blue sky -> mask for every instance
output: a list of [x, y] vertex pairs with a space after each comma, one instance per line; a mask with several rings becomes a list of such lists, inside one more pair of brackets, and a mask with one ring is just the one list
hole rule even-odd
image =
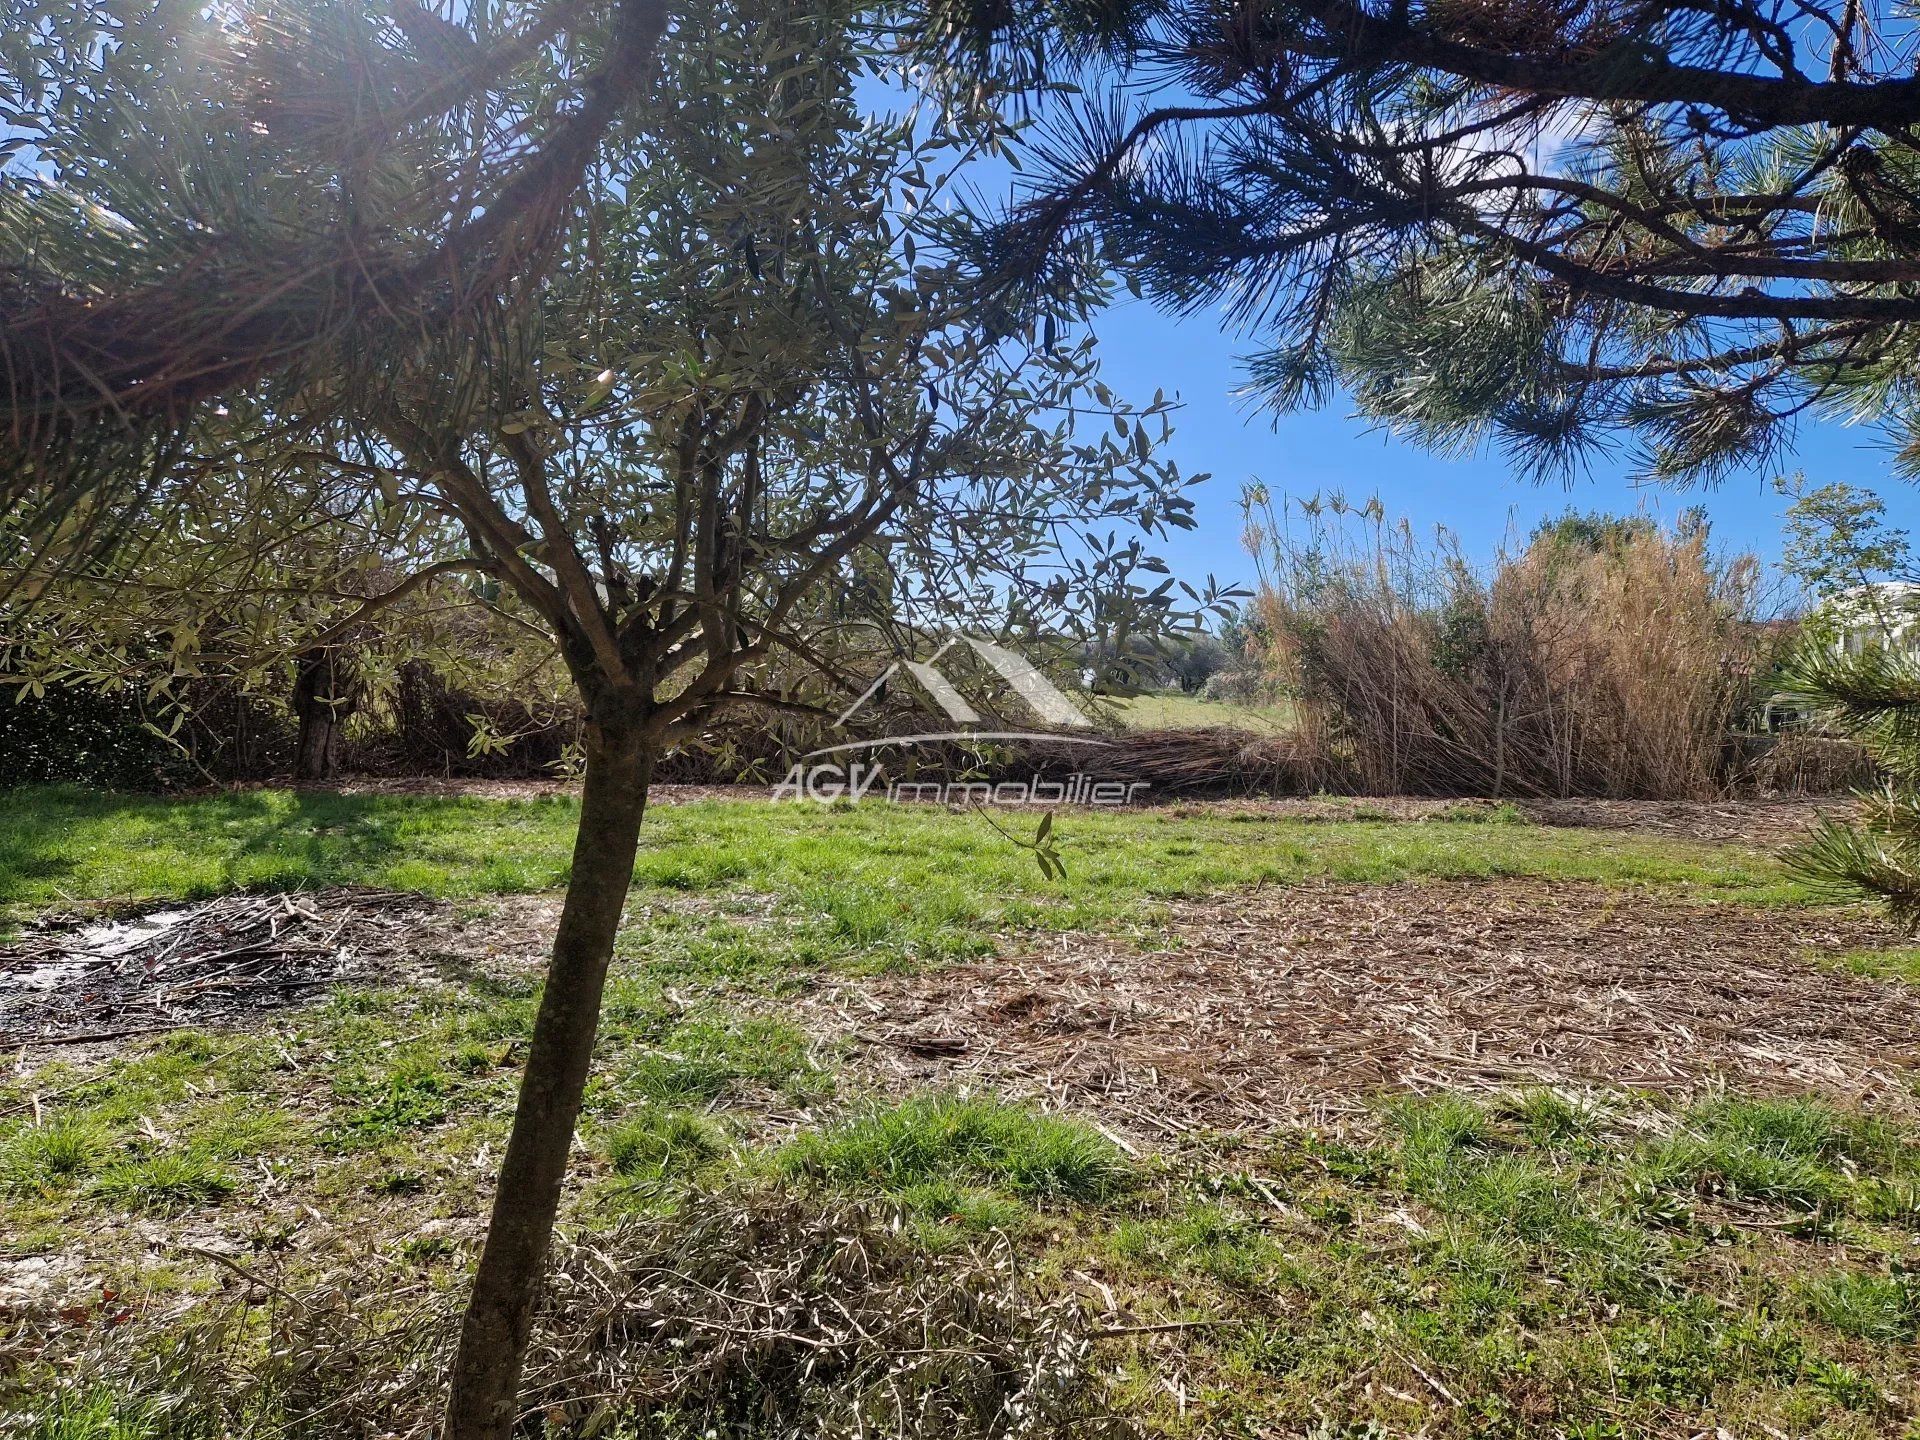
[[[1804, 471], [1813, 484], [1839, 479], [1882, 495], [1891, 524], [1920, 533], [1920, 487], [1891, 474], [1886, 439], [1872, 427], [1810, 421], [1800, 426], [1790, 453], [1764, 468], [1733, 475], [1714, 488], [1653, 486], [1632, 482], [1628, 441], [1570, 485], [1542, 485], [1514, 477], [1496, 450], [1448, 459], [1387, 435], [1353, 416], [1351, 406], [1337, 400], [1321, 410], [1274, 419], [1235, 396], [1245, 379], [1239, 356], [1259, 348], [1257, 336], [1230, 333], [1210, 314], [1176, 318], [1116, 287], [1122, 301], [1095, 321], [1104, 380], [1119, 395], [1144, 406], [1160, 388], [1184, 403], [1173, 419], [1171, 453], [1185, 473], [1211, 472], [1212, 478], [1194, 492], [1198, 529], [1169, 535], [1154, 546], [1179, 577], [1194, 583], [1210, 572], [1222, 581], [1251, 585], [1256, 569], [1241, 545], [1240, 494], [1249, 481], [1262, 481], [1276, 498], [1340, 492], [1358, 503], [1378, 494], [1390, 518], [1407, 518], [1423, 534], [1445, 525], [1475, 560], [1489, 560], [1504, 536], [1570, 510], [1616, 514], [1648, 513], [1668, 520], [1693, 505], [1707, 510], [1716, 549], [1752, 553], [1776, 565], [1782, 545], [1782, 517], [1790, 503], [1771, 483], [1782, 472]], [[975, 205], [995, 212], [1025, 191], [1025, 181], [998, 161], [975, 159], [961, 191]], [[896, 107], [904, 92], [886, 81], [867, 81], [877, 113]]]
[[1096, 326], [1105, 380], [1120, 394], [1144, 404], [1159, 386], [1185, 403], [1175, 417], [1171, 450], [1184, 472], [1211, 471], [1214, 477], [1195, 492], [1199, 529], [1174, 536], [1158, 548], [1177, 575], [1192, 580], [1208, 573], [1249, 583], [1254, 567], [1240, 546], [1239, 493], [1249, 480], [1263, 481], [1276, 496], [1342, 491], [1356, 502], [1378, 494], [1391, 518], [1406, 517], [1419, 531], [1447, 525], [1474, 558], [1487, 559], [1512, 525], [1527, 530], [1537, 519], [1573, 509], [1621, 514], [1643, 511], [1669, 518], [1691, 505], [1703, 505], [1712, 519], [1715, 547], [1743, 550], [1776, 562], [1781, 548], [1781, 517], [1789, 502], [1775, 493], [1770, 480], [1781, 471], [1803, 470], [1814, 483], [1837, 479], [1875, 490], [1887, 501], [1890, 522], [1920, 532], [1920, 488], [1890, 474], [1886, 442], [1873, 428], [1821, 423], [1802, 426], [1793, 452], [1782, 464], [1733, 476], [1714, 489], [1634, 485], [1625, 456], [1599, 465], [1569, 488], [1514, 479], [1496, 452], [1448, 460], [1373, 429], [1338, 401], [1320, 411], [1272, 420], [1233, 397], [1243, 378], [1237, 356], [1256, 347], [1251, 338], [1224, 333], [1210, 316], [1176, 319], [1143, 302], [1129, 301], [1104, 314]]

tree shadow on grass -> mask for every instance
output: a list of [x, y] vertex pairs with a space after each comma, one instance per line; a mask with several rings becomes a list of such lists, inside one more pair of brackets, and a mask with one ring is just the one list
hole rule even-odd
[[0, 802], [0, 906], [19, 907], [122, 893], [191, 898], [239, 888], [290, 890], [375, 882], [404, 852], [391, 806], [381, 807], [379, 797], [243, 792], [183, 799], [59, 788], [8, 791]]
[[297, 792], [284, 800], [277, 813], [269, 810], [230, 847], [224, 862], [223, 888], [302, 890], [353, 884], [373, 884], [406, 849], [397, 839], [390, 805], [380, 805], [380, 797], [334, 795]]

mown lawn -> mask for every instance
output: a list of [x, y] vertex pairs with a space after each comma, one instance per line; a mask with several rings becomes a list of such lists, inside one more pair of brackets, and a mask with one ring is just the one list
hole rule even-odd
[[[1805, 897], [1773, 862], [1750, 851], [1615, 832], [1560, 829], [1519, 823], [1511, 811], [1462, 810], [1458, 822], [1310, 821], [1188, 807], [1067, 812], [1055, 827], [1069, 875], [1064, 884], [1045, 880], [1029, 857], [978, 816], [927, 806], [871, 804], [850, 808], [729, 801], [654, 807], [645, 824], [636, 884], [644, 891], [748, 890], [789, 898], [875, 940], [917, 929], [928, 939], [948, 928], [1079, 927], [1137, 914], [1155, 901], [1315, 877], [1381, 884], [1414, 877], [1513, 876], [1684, 887], [1728, 899], [1785, 904]], [[291, 889], [357, 883], [460, 897], [545, 890], [565, 884], [578, 808], [568, 796], [525, 800], [342, 795], [262, 790], [178, 800], [58, 789], [8, 791], [0, 802], [0, 911], [18, 917], [68, 901], [195, 898], [239, 888]], [[1015, 832], [1032, 827], [1013, 811]]]
[[[900, 806], [845, 810], [719, 802], [655, 810], [609, 997], [566, 1224], [576, 1238], [712, 1205], [860, 1201], [896, 1214], [925, 1255], [1011, 1245], [1036, 1291], [1079, 1296], [1113, 1334], [1095, 1344], [1106, 1404], [1160, 1435], [1898, 1435], [1912, 1435], [1920, 1300], [1920, 1134], [1811, 1098], [1670, 1100], [1630, 1093], [1383, 1096], [1364, 1113], [1262, 1137], [1207, 1133], [1161, 1147], [1125, 1144], [1096, 1120], [985, 1092], [879, 1094], [783, 1011], [780, 996], [826, 966], [856, 971], [986, 952], [1017, 930], [1159, 927], [1168, 898], [1325, 876], [1369, 884], [1420, 876], [1529, 875], [1786, 906], [1806, 902], [1770, 859], [1745, 850], [1523, 824], [1499, 810], [1451, 820], [1303, 822], [1211, 810], [1062, 815], [1064, 884], [975, 816]], [[453, 1307], [473, 1253], [538, 987], [531, 969], [388, 986], [354, 987], [237, 1032], [176, 1031], [109, 1056], [16, 1067], [0, 1083], [0, 1261], [81, 1259], [92, 1292], [51, 1318], [17, 1306], [0, 1317], [0, 1424], [11, 1408], [33, 1440], [345, 1433], [302, 1418], [325, 1388], [254, 1386], [273, 1338], [265, 1326], [213, 1357], [185, 1339], [195, 1303], [236, 1303], [235, 1267], [289, 1296], [345, 1275], [364, 1306]], [[245, 885], [369, 884], [424, 889], [477, 916], [564, 879], [573, 804], [255, 793], [169, 801], [54, 790], [13, 794], [0, 830], [0, 898], [15, 919], [76, 899], [182, 898]], [[549, 1413], [544, 1434], [702, 1435], [706, 1420], [641, 1406], [628, 1425], [597, 1410]], [[1898, 954], [1837, 962], [1907, 969]]]

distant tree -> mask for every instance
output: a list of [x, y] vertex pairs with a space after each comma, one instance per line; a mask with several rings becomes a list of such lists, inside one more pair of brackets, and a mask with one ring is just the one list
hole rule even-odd
[[1225, 647], [1213, 634], [1203, 633], [1190, 637], [1179, 637], [1172, 642], [1166, 663], [1166, 673], [1183, 693], [1191, 695], [1200, 692], [1212, 677], [1227, 668], [1231, 657]]
[[[1824, 725], [1865, 745], [1882, 775], [1881, 785], [1861, 797], [1853, 823], [1824, 821], [1809, 840], [1789, 853], [1789, 861], [1802, 876], [1838, 899], [1880, 901], [1897, 923], [1920, 929], [1920, 653], [1895, 639], [1919, 618], [1910, 598], [1878, 590], [1876, 582], [1915, 580], [1907, 534], [1886, 524], [1884, 502], [1870, 492], [1837, 481], [1810, 488], [1799, 475], [1781, 483], [1797, 499], [1787, 514], [1786, 568], [1825, 603], [1808, 617], [1802, 642], [1783, 667], [1782, 698], [1810, 710]], [[1880, 643], [1842, 644], [1842, 632], [1879, 635]]]
[[1531, 533], [1530, 544], [1557, 547], [1597, 554], [1615, 550], [1632, 540], [1658, 534], [1660, 526], [1648, 516], [1615, 516], [1597, 512], [1583, 513], [1569, 511], [1563, 515], [1540, 522]]
[[1783, 568], [1816, 598], [1825, 599], [1880, 579], [1907, 578], [1911, 568], [1911, 544], [1905, 532], [1887, 525], [1885, 501], [1873, 491], [1838, 481], [1810, 487], [1803, 474], [1776, 479], [1776, 490], [1794, 498], [1784, 520]]
[[1638, 441], [1640, 471], [1662, 479], [1713, 478], [1776, 453], [1808, 411], [1865, 416], [1892, 430], [1901, 469], [1920, 472], [1920, 395], [1914, 384], [1920, 315], [1920, 101], [1904, 15], [1856, 0], [1565, 0], [1551, 5], [1412, 0], [938, 0], [932, 41], [948, 58], [1021, 69], [1034, 81], [1074, 74], [1088, 99], [1059, 107], [1049, 162], [988, 258], [995, 273], [1029, 276], [1067, 258], [1063, 238], [1097, 234], [1153, 298], [1181, 312], [1217, 307], [1267, 340], [1250, 364], [1254, 390], [1278, 411], [1321, 403], [1343, 388], [1366, 415], [1424, 444], [1458, 452], [1493, 438], [1528, 472], [1563, 474], [1624, 430]]
[[1218, 631], [1221, 643], [1229, 654], [1234, 669], [1257, 664], [1259, 658], [1258, 651], [1267, 636], [1266, 627], [1255, 605], [1248, 604], [1234, 604], [1219, 622]]

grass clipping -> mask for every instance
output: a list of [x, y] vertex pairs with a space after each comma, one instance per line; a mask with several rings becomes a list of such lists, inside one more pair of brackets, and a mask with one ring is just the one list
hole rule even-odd
[[[584, 1437], [639, 1429], [649, 1436], [855, 1437], [879, 1434], [963, 1440], [1131, 1433], [1104, 1413], [1091, 1353], [1096, 1338], [1076, 1302], [1033, 1300], [1020, 1286], [1016, 1258], [1003, 1240], [928, 1253], [893, 1211], [790, 1192], [692, 1198], [680, 1212], [563, 1243], [551, 1273], [522, 1392], [527, 1433]], [[236, 1436], [422, 1436], [432, 1432], [457, 1323], [460, 1286], [398, 1314], [376, 1277], [364, 1276], [297, 1293], [255, 1276], [231, 1302], [205, 1308], [143, 1345], [116, 1331], [88, 1362], [74, 1368], [40, 1419], [40, 1435], [67, 1435], [74, 1423], [133, 1425], [159, 1434]]]

